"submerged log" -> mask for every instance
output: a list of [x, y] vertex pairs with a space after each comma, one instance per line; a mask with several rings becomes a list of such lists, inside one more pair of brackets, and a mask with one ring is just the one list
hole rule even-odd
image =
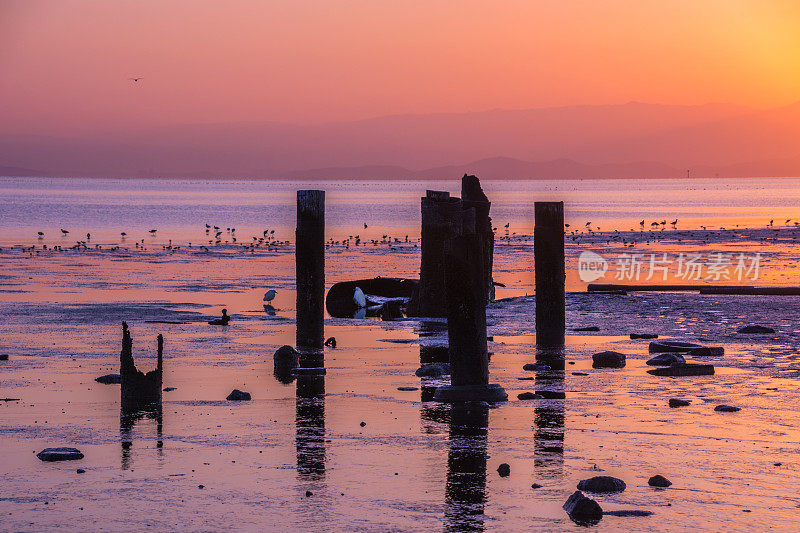
[[420, 281], [413, 279], [376, 277], [376, 278], [339, 282], [334, 284], [328, 292], [326, 299], [326, 308], [330, 316], [342, 318], [352, 317], [358, 309], [353, 297], [356, 287], [360, 288], [365, 294], [390, 298], [410, 298], [418, 286]]
[[160, 405], [162, 397], [163, 340], [163, 336], [159, 334], [157, 340], [157, 365], [156, 369], [145, 374], [137, 369], [132, 354], [132, 340], [127, 323], [122, 321], [123, 334], [122, 347], [120, 358], [121, 407], [123, 411], [128, 412], [144, 409], [154, 405]]

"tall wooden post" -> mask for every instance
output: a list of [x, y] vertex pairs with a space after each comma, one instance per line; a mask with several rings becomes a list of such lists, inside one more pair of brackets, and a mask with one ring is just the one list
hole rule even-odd
[[483, 248], [482, 252], [484, 268], [484, 291], [487, 304], [494, 299], [493, 268], [494, 232], [492, 228], [490, 214], [491, 203], [483, 191], [477, 176], [465, 174], [462, 178], [461, 193], [462, 205], [464, 209], [475, 208], [475, 231], [481, 238]]
[[299, 190], [297, 194], [296, 265], [296, 305], [297, 309], [296, 322], [296, 343], [299, 354], [299, 368], [323, 368], [324, 315], [325, 268], [324, 245], [325, 219], [325, 192], [320, 190]]
[[536, 324], [537, 346], [558, 346], [564, 344], [565, 336], [565, 266], [564, 243], [564, 219], [563, 202], [535, 202], [534, 252], [536, 304]]

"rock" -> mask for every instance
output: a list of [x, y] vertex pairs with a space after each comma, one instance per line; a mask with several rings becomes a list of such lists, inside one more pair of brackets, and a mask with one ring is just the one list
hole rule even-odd
[[203, 484], [199, 484], [198, 487], [200, 489], [204, 489], [204, 485]]
[[76, 448], [64, 447], [58, 447], [54, 448], [47, 448], [38, 453], [37, 456], [40, 460], [49, 462], [69, 460], [76, 460], [83, 459], [84, 455]]
[[652, 511], [642, 510], [618, 510], [614, 511], [604, 511], [602, 515], [607, 515], [619, 517], [643, 517], [652, 515], [654, 513]]
[[510, 474], [510, 467], [511, 466], [506, 463], [501, 463], [503, 464], [500, 464], [497, 470], [498, 474], [502, 477], [508, 477]]
[[252, 399], [250, 393], [238, 390], [239, 389], [234, 389], [226, 398], [226, 400], [233, 401], [248, 401]]
[[274, 353], [273, 357], [274, 363], [279, 364], [282, 366], [286, 366], [288, 364], [294, 364], [296, 367], [299, 354], [293, 347], [288, 345], [283, 345]]
[[581, 491], [575, 491], [562, 506], [572, 520], [580, 525], [595, 525], [602, 519], [603, 513], [602, 509], [597, 502], [587, 497]]
[[558, 391], [540, 390], [535, 393], [543, 399], [565, 399], [566, 395], [564, 391]]
[[687, 364], [680, 364], [667, 367], [652, 369], [647, 371], [649, 374], [657, 376], [676, 377], [711, 375], [714, 375], [714, 366], [707, 364]]
[[696, 348], [689, 351], [690, 356], [724, 356], [724, 347], [702, 347], [700, 348]]
[[721, 412], [736, 412], [741, 410], [740, 408], [733, 406], [722, 404], [721, 405], [717, 405], [714, 409], [714, 411]]
[[309, 490], [308, 489], [305, 493], [305, 496], [308, 497], [312, 496], [313, 494], [314, 493]]
[[596, 332], [600, 331], [600, 328], [596, 326], [586, 326], [588, 327], [584, 327], [574, 328], [573, 331], [578, 332]]
[[0, 354], [0, 361], [5, 361], [9, 360], [9, 355], [7, 354]]
[[578, 490], [597, 493], [621, 492], [625, 490], [626, 486], [625, 482], [620, 479], [609, 476], [596, 476], [594, 477], [580, 481], [577, 486]]
[[364, 427], [366, 426], [366, 422], [362, 421], [360, 423], [360, 427]]
[[649, 485], [654, 487], [665, 488], [670, 486], [673, 484], [667, 479], [661, 475], [656, 475], [649, 478], [648, 483]]
[[335, 349], [337, 346], [337, 342], [335, 338], [336, 337], [329, 337], [329, 338], [325, 340], [324, 345]]
[[571, 374], [575, 376], [587, 376], [590, 374], [583, 372], [572, 372]]
[[553, 369], [548, 364], [541, 362], [536, 363], [528, 363], [523, 366], [523, 370], [528, 371], [549, 371]]
[[775, 329], [767, 327], [758, 325], [751, 325], [740, 328], [737, 333], [747, 334], [764, 334], [775, 333]]
[[703, 346], [698, 344], [686, 342], [664, 340], [666, 341], [654, 341], [650, 343], [648, 348], [650, 353], [677, 352], [687, 352], [696, 348], [702, 348]]
[[531, 486], [531, 488], [535, 489], [542, 488], [542, 485], [541, 485], [537, 483], [533, 483]]
[[690, 400], [686, 400], [680, 399], [672, 398], [668, 400], [669, 407], [674, 408], [686, 406], [690, 406], [691, 402]]
[[85, 473], [86, 471], [84, 469], [80, 468], [79, 467], [76, 471], [76, 473], [81, 474]]
[[539, 399], [543, 398], [543, 396], [532, 392], [524, 392], [519, 394], [518, 393], [517, 398], [520, 400], [526, 400]]
[[597, 353], [592, 356], [593, 362], [593, 368], [623, 368], [626, 364], [626, 359], [625, 355], [617, 352], [609, 351], [605, 351], [603, 352]]
[[108, 374], [95, 378], [95, 381], [102, 384], [121, 384], [121, 374]]
[[404, 386], [400, 386], [402, 387], [397, 387], [397, 390], [400, 391], [415, 391], [420, 389], [418, 387]]
[[644, 333], [632, 333], [628, 336], [633, 340], [640, 339], [654, 339], [658, 338], [658, 334]]
[[170, 392], [178, 389], [175, 387], [166, 387], [161, 390], [164, 392]]
[[449, 363], [433, 363], [427, 364], [421, 366], [416, 370], [415, 375], [419, 377], [440, 377], [444, 375], [449, 375], [450, 371], [450, 367]]
[[662, 353], [646, 361], [646, 364], [652, 366], [670, 366], [678, 364], [686, 364], [685, 358], [681, 354], [672, 352], [665, 352], [667, 353]]

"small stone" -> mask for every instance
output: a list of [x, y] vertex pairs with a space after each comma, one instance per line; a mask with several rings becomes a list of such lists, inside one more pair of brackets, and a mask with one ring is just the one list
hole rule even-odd
[[533, 489], [543, 488], [541, 487], [543, 486], [537, 483], [533, 483], [531, 486], [532, 490]]
[[536, 363], [528, 363], [523, 366], [523, 370], [528, 371], [549, 371], [553, 369], [548, 364], [541, 362]]
[[308, 497], [312, 496], [314, 494], [309, 490], [308, 489], [305, 493], [305, 496]]
[[165, 392], [170, 392], [178, 389], [175, 387], [166, 387], [162, 389]]
[[649, 478], [648, 483], [650, 486], [662, 488], [668, 487], [672, 485], [672, 484], [668, 479], [661, 475], [656, 475]]
[[721, 412], [735, 412], [740, 411], [740, 408], [733, 406], [722, 404], [715, 406], [714, 411]]
[[680, 399], [672, 398], [668, 400], [669, 407], [674, 408], [686, 406], [690, 406], [691, 402], [690, 400], [686, 400]]
[[251, 400], [251, 395], [247, 392], [241, 391], [238, 389], [234, 389], [226, 398], [226, 400], [233, 401], [247, 401]]
[[597, 476], [580, 481], [577, 486], [578, 490], [584, 490], [589, 492], [598, 493], [621, 492], [626, 489], [626, 485], [623, 480], [609, 476]]
[[626, 358], [624, 354], [612, 351], [606, 351], [597, 353], [592, 356], [593, 362], [593, 368], [623, 368], [626, 364]]
[[646, 364], [652, 366], [671, 366], [679, 364], [685, 364], [686, 362], [684, 357], [680, 354], [672, 352], [665, 352], [653, 357], [645, 362]]
[[590, 374], [583, 372], [571, 372], [572, 375], [577, 376], [587, 376]]
[[597, 502], [587, 497], [581, 491], [575, 491], [562, 506], [572, 520], [580, 525], [595, 525], [602, 519], [603, 513], [602, 509]]
[[76, 471], [76, 473], [81, 474], [85, 473], [86, 471], [84, 469], [80, 468], [79, 467]]
[[418, 387], [404, 386], [400, 386], [402, 387], [397, 387], [397, 390], [400, 391], [415, 391], [420, 389]]
[[415, 375], [418, 377], [439, 377], [450, 374], [450, 367], [449, 363], [443, 363], [434, 363], [422, 365], [416, 370]]
[[54, 448], [47, 448], [38, 453], [37, 456], [40, 460], [48, 462], [70, 460], [76, 460], [83, 459], [84, 455], [76, 448], [64, 447], [58, 447]]
[[204, 489], [204, 485], [203, 484], [199, 484], [201, 485], [198, 485], [199, 490], [200, 489]]
[[108, 374], [95, 378], [95, 381], [102, 384], [121, 384], [121, 374]]
[[584, 327], [574, 328], [573, 331], [578, 332], [596, 332], [600, 331], [600, 328], [596, 326], [586, 326], [588, 327]]
[[0, 361], [5, 361], [9, 360], [9, 355], [7, 354], [0, 354]]
[[632, 333], [628, 336], [633, 340], [640, 339], [654, 339], [658, 338], [658, 334], [644, 333]]
[[703, 357], [720, 356], [724, 356], [724, 347], [703, 347], [699, 348], [696, 348], [689, 351], [689, 356]]
[[501, 463], [503, 464], [500, 464], [497, 470], [498, 474], [502, 477], [508, 477], [510, 474], [510, 467], [511, 466], [506, 463]]
[[764, 334], [775, 333], [775, 329], [767, 327], [758, 325], [751, 325], [740, 328], [737, 333], [748, 334]]
[[781, 462], [778, 462], [774, 463], [774, 466], [781, 466], [782, 464]]
[[519, 394], [518, 393], [517, 398], [520, 400], [524, 400], [539, 399], [543, 398], [543, 396], [532, 392], [524, 392]]

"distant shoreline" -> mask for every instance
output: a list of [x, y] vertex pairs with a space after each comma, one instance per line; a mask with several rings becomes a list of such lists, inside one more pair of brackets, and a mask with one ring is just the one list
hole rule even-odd
[[[427, 177], [412, 178], [404, 177], [371, 178], [367, 177], [304, 177], [300, 178], [284, 177], [243, 177], [221, 176], [89, 176], [7, 175], [0, 175], [0, 179], [18, 178], [47, 179], [75, 179], [108, 180], [168, 180], [181, 181], [192, 180], [213, 181], [217, 180], [306, 182], [311, 181], [361, 181], [368, 182], [385, 181], [389, 182], [404, 181], [424, 182], [429, 181], [450, 181], [459, 180], [461, 176], [433, 178]], [[726, 177], [701, 177], [647, 178], [628, 176], [630, 177], [578, 178], [574, 177], [520, 178], [509, 177], [505, 178], [480, 178], [484, 181], [602, 181], [625, 180], [669, 181], [674, 180], [686, 181], [701, 180], [741, 180], [764, 179], [800, 179], [800, 175], [796, 176], [748, 176]]]

